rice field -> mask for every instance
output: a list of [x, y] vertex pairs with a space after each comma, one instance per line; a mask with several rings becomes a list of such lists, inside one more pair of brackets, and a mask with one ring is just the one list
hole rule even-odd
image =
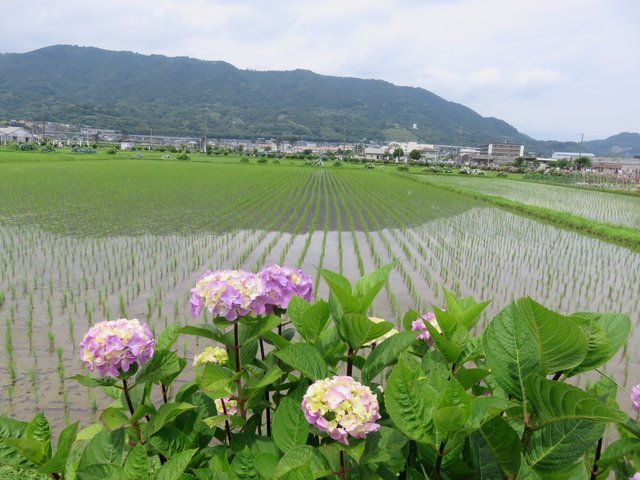
[[521, 203], [568, 213], [591, 220], [612, 225], [631, 227], [640, 230], [640, 196], [621, 195], [609, 192], [603, 192], [521, 181], [492, 177], [449, 176], [431, 175], [422, 179], [437, 185], [453, 186], [488, 195], [501, 197]]
[[[459, 294], [494, 300], [486, 315], [492, 316], [515, 297], [527, 295], [553, 309], [564, 311], [619, 311], [630, 314], [634, 325], [640, 323], [640, 253], [528, 219], [382, 170], [286, 165], [259, 165], [113, 160], [86, 162], [19, 162], [0, 164], [0, 342], [0, 413], [26, 419], [42, 409], [57, 428], [75, 419], [86, 425], [109, 400], [67, 378], [82, 372], [77, 345], [88, 328], [95, 322], [123, 317], [145, 319], [157, 332], [173, 322], [195, 322], [188, 316], [188, 292], [203, 271], [218, 268], [239, 268], [255, 271], [272, 262], [301, 267], [314, 277], [319, 297], [328, 294], [317, 273], [319, 267], [341, 272], [351, 279], [393, 261], [395, 266], [389, 283], [370, 313], [398, 322], [409, 308], [425, 312], [432, 303], [441, 305], [441, 284]], [[631, 348], [609, 368], [622, 383], [637, 384], [637, 353]], [[190, 339], [179, 341], [180, 353], [190, 360], [203, 346]]]

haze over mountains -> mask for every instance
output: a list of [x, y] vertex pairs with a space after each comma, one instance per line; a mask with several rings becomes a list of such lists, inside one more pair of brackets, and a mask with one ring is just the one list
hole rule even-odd
[[488, 142], [509, 142], [524, 143], [528, 149], [543, 154], [556, 150], [587, 151], [602, 155], [620, 154], [640, 155], [640, 133], [626, 133], [580, 145], [570, 142], [546, 142], [533, 139], [500, 119], [485, 117], [462, 105], [448, 101], [424, 89], [398, 86], [384, 81], [318, 75], [306, 70], [282, 71], [262, 71], [240, 70], [225, 62], [203, 61], [185, 57], [170, 57], [110, 51], [89, 47], [57, 45], [22, 54], [0, 54], [0, 123], [12, 119], [41, 120], [44, 112], [45, 120], [127, 131], [131, 133], [146, 133], [153, 129], [157, 134], [202, 136], [206, 125], [210, 138], [255, 138], [260, 137], [318, 141], [413, 140], [425, 143], [477, 145]]

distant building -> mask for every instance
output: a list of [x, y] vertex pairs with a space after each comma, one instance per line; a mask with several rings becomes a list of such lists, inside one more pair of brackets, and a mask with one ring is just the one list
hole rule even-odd
[[595, 158], [595, 154], [591, 153], [569, 152], [553, 152], [552, 159], [557, 160], [573, 160], [579, 157]]
[[8, 126], [6, 127], [0, 127], [0, 143], [5, 144], [5, 145], [9, 142], [17, 142], [21, 143], [33, 141], [35, 136], [29, 131], [21, 127]]
[[502, 143], [490, 143], [479, 146], [478, 152], [479, 151], [477, 159], [484, 162], [502, 164], [513, 162], [516, 158], [524, 156], [524, 145], [520, 144]]
[[135, 145], [134, 141], [132, 140], [122, 140], [120, 143], [120, 149], [123, 150], [128, 150], [132, 149]]
[[365, 158], [367, 159], [380, 161], [384, 160], [386, 156], [388, 156], [387, 150], [383, 148], [379, 148], [367, 147], [365, 150]]

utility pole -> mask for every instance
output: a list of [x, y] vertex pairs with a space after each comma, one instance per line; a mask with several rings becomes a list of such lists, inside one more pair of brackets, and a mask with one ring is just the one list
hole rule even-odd
[[45, 124], [44, 113], [44, 103], [42, 103], [41, 106], [41, 110], [42, 128], [42, 137], [44, 141], [46, 138]]
[[208, 109], [205, 109], [204, 128], [204, 144], [203, 146], [205, 155], [207, 152], [207, 145], [208, 125]]

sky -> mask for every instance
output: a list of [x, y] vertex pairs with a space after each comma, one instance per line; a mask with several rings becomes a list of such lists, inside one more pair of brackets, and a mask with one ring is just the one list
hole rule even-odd
[[226, 61], [241, 69], [266, 70], [308, 69], [321, 74], [380, 79], [400, 85], [424, 88], [450, 101], [464, 104], [482, 115], [500, 118], [535, 139], [577, 141], [603, 138], [625, 131], [640, 132], [640, 27], [640, 1], [634, 0], [248, 0], [104, 0], [97, 2], [73, 0], [30, 0], [0, 16], [0, 52], [22, 53], [58, 43], [162, 55]]

